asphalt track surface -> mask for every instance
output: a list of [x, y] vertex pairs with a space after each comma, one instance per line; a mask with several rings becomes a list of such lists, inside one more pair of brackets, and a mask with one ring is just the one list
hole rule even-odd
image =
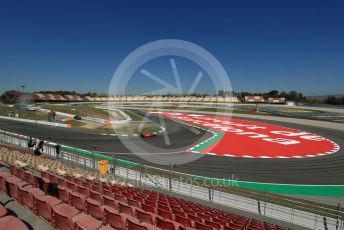
[[[180, 172], [196, 175], [219, 178], [234, 179], [245, 181], [288, 184], [336, 185], [344, 185], [344, 132], [327, 129], [308, 126], [296, 125], [281, 122], [263, 121], [266, 123], [275, 124], [296, 129], [307, 131], [327, 138], [337, 143], [341, 147], [339, 151], [333, 154], [319, 157], [294, 159], [268, 159], [225, 157], [209, 155], [204, 155], [200, 158], [187, 164], [178, 165], [172, 170]], [[194, 154], [182, 150], [191, 147], [190, 143], [195, 143], [200, 142], [210, 137], [211, 133], [195, 129], [168, 119], [162, 118], [156, 116], [152, 116], [148, 119], [158, 122], [163, 121], [164, 125], [168, 131], [168, 145], [163, 134], [156, 137], [142, 139], [141, 137], [127, 137], [121, 138], [110, 136], [104, 136], [97, 134], [70, 129], [44, 126], [36, 124], [24, 123], [13, 121], [0, 119], [0, 129], [24, 135], [36, 137], [78, 148], [101, 152], [118, 158], [152, 166], [166, 169], [170, 168], [169, 164], [177, 162], [181, 155]], [[154, 159], [165, 164], [163, 165], [152, 163], [143, 159], [136, 154], [132, 154], [125, 144], [142, 146], [142, 142], [146, 143], [141, 148], [140, 154], [144, 154], [145, 151], [159, 153], [153, 155]]]

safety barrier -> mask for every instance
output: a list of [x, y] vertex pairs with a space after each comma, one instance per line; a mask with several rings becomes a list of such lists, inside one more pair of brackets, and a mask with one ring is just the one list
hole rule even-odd
[[[83, 167], [95, 170], [99, 169], [98, 162], [101, 159], [110, 160], [109, 168], [115, 175], [127, 180], [133, 181], [137, 185], [143, 185], [157, 188], [187, 196], [238, 209], [259, 215], [263, 218], [268, 217], [287, 222], [294, 226], [298, 225], [312, 229], [337, 230], [344, 230], [344, 221], [343, 223], [344, 212], [332, 209], [323, 208], [320, 210], [315, 211], [317, 207], [312, 205], [299, 202], [299, 206], [294, 201], [295, 207], [288, 207], [274, 204], [261, 200], [254, 199], [223, 192], [216, 190], [187, 183], [171, 179], [173, 177], [165, 177], [151, 174], [138, 170], [131, 169], [130, 167], [136, 168], [140, 168], [140, 165], [136, 163], [118, 159], [110, 156], [105, 156], [100, 154], [63, 145], [60, 156], [62, 160], [73, 164], [77, 164]], [[26, 147], [27, 143], [27, 137], [25, 136], [3, 131], [0, 131], [0, 142], [21, 147]], [[44, 149], [44, 153], [53, 157], [57, 157], [54, 147], [55, 143], [48, 142]], [[296, 207], [304, 207], [308, 206], [309, 212], [300, 210]]]

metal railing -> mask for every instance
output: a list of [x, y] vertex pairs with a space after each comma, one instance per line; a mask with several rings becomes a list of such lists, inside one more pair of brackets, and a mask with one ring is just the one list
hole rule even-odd
[[[254, 199], [228, 193], [205, 187], [195, 185], [172, 179], [171, 178], [147, 173], [142, 170], [137, 170], [122, 166], [113, 158], [114, 161], [109, 163], [109, 171], [114, 168], [114, 175], [122, 178], [127, 181], [132, 181], [138, 185], [143, 185], [157, 188], [206, 201], [260, 215], [262, 218], [267, 217], [283, 221], [290, 223], [294, 226], [301, 226], [313, 229], [336, 230], [344, 230], [343, 212], [330, 209], [323, 208], [324, 212], [333, 213], [330, 215], [320, 214], [299, 210], [297, 205], [294, 207], [288, 207], [270, 203], [265, 201]], [[91, 155], [82, 154], [75, 148], [68, 147], [68, 150], [63, 149], [60, 154], [60, 160], [93, 170], [98, 170], [99, 166], [98, 164], [99, 158]], [[20, 147], [27, 147], [27, 137], [8, 132], [0, 131], [0, 142]], [[44, 146], [44, 154], [54, 157], [57, 157], [53, 143]], [[312, 205], [302, 204], [308, 206], [311, 211]], [[328, 216], [335, 216], [331, 218]]]

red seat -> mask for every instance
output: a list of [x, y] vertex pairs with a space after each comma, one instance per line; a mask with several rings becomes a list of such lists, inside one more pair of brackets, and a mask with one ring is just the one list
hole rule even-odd
[[174, 209], [172, 209], [173, 214], [178, 215], [182, 217], [185, 217], [185, 213], [181, 211]]
[[103, 226], [97, 230], [113, 230], [115, 229], [110, 226], [110, 225], [107, 225]]
[[86, 213], [99, 220], [102, 220], [103, 216], [103, 209], [100, 202], [94, 200], [89, 198], [87, 198], [86, 201]]
[[17, 167], [13, 165], [10, 165], [10, 174], [11, 174], [16, 177], [18, 176], [17, 169]]
[[102, 189], [100, 184], [97, 184], [93, 183], [92, 188], [92, 190], [98, 192], [98, 193], [102, 193]]
[[166, 205], [164, 205], [160, 203], [158, 205], [158, 209], [160, 209], [167, 212], [170, 212], [170, 208]]
[[[29, 184], [26, 182], [20, 182], [18, 183], [18, 187], [19, 201], [22, 206], [23, 204], [23, 193], [24, 189], [26, 191], [28, 191], [28, 190], [33, 188], [31, 184]], [[24, 196], [26, 195], [25, 193]]]
[[165, 210], [158, 209], [157, 214], [166, 219], [172, 220], [173, 218], [172, 214], [169, 212], [163, 211]]
[[191, 221], [192, 220], [196, 222], [202, 223], [202, 221], [203, 223], [202, 218], [189, 214], [188, 213], [188, 217]]
[[134, 213], [132, 208], [121, 202], [118, 202], [118, 209], [120, 213], [124, 213], [130, 215], [130, 216], [134, 216]]
[[119, 212], [115, 209], [107, 206], [103, 206], [104, 208], [104, 222], [114, 228], [120, 230], [124, 230], [125, 228], [126, 221], [127, 219], [131, 219], [135, 220], [135, 218], [125, 214], [119, 214]]
[[0, 171], [0, 191], [5, 191], [6, 193], [6, 179], [7, 177], [11, 177], [12, 175], [8, 172], [6, 172]]
[[175, 221], [181, 224], [186, 227], [191, 227], [192, 225], [192, 223], [190, 219], [177, 215], [175, 215], [174, 221]]
[[70, 203], [70, 193], [73, 191], [69, 189], [70, 188], [64, 187], [59, 185], [58, 188], [58, 195], [59, 199], [66, 203]]
[[26, 174], [25, 175], [25, 170], [23, 168], [19, 168], [17, 169], [18, 173], [18, 177], [24, 181], [27, 181]]
[[42, 196], [36, 197], [36, 208], [37, 214], [49, 222], [51, 222], [52, 218], [52, 212], [51, 208], [54, 206], [62, 202], [58, 199], [49, 195], [44, 195], [46, 196]]
[[103, 192], [102, 194], [110, 197], [113, 197], [113, 193], [112, 193], [111, 189], [105, 189], [104, 187]]
[[127, 203], [127, 199], [123, 196], [118, 194], [115, 194], [115, 200], [122, 202]]
[[77, 192], [77, 184], [73, 182], [69, 181], [67, 181], [67, 188], [71, 189], [73, 192]]
[[76, 208], [81, 211], [84, 211], [85, 209], [85, 201], [86, 197], [83, 195], [76, 192], [72, 192], [71, 194], [70, 192], [70, 204]]
[[144, 225], [136, 222], [130, 221], [132, 220], [127, 220], [126, 227], [129, 230], [147, 230], [150, 228], [146, 228], [148, 227]]
[[144, 204], [140, 204], [142, 205], [142, 209], [147, 212], [154, 213], [155, 213], [155, 208], [152, 206]]
[[6, 216], [8, 213], [6, 208], [0, 204], [0, 218]]
[[7, 191], [8, 195], [12, 197], [13, 198], [18, 200], [19, 198], [18, 186], [17, 184], [22, 181], [21, 179], [17, 177], [11, 176], [12, 177], [8, 177], [5, 179], [7, 186]]
[[139, 209], [137, 209], [135, 215], [137, 219], [141, 222], [145, 222], [146, 223], [151, 224], [153, 225], [154, 223], [153, 218], [151, 213], [147, 213], [142, 210], [141, 212]]
[[32, 185], [34, 187], [38, 187], [36, 176], [30, 171], [26, 170], [28, 171], [25, 171], [26, 179], [26, 181]]
[[31, 188], [28, 186], [27, 186], [20, 188], [20, 189], [22, 204], [22, 205], [34, 211], [35, 213], [35, 197], [37, 197], [44, 196], [45, 194], [44, 192], [37, 188]]
[[5, 229], [12, 230], [29, 230], [29, 228], [20, 220], [13, 216], [9, 215], [10, 216], [7, 216], [0, 218], [0, 223], [1, 229], [7, 230]]
[[86, 197], [90, 196], [89, 195], [89, 189], [83, 186], [79, 185], [77, 187], [78, 194], [79, 193], [85, 196]]
[[73, 218], [73, 221], [75, 221], [74, 228], [76, 230], [95, 230], [99, 229], [102, 225], [102, 222], [96, 219], [91, 216], [84, 214], [79, 214]]
[[58, 177], [58, 182], [59, 186], [63, 187], [67, 187], [67, 181], [65, 179]]
[[221, 224], [217, 223], [214, 222], [209, 220], [205, 220], [205, 224], [213, 227], [217, 229], [221, 229]]
[[117, 203], [119, 202], [115, 201], [115, 199], [114, 198], [104, 195], [102, 196], [103, 204], [114, 208], [117, 208]]
[[201, 223], [197, 222], [195, 222], [194, 225], [195, 228], [199, 230], [213, 230], [213, 227], [209, 226], [210, 225], [205, 225]]
[[101, 202], [102, 202], [102, 197], [101, 193], [95, 191], [89, 190], [90, 195], [89, 197], [94, 200]]
[[169, 220], [165, 220], [157, 216], [155, 220], [155, 225], [159, 228], [166, 230], [177, 230], [178, 228], [175, 223]]
[[52, 224], [55, 229], [60, 230], [74, 230], [74, 228], [73, 217], [77, 215], [79, 212], [77, 209], [67, 204], [63, 203], [60, 204], [52, 207], [53, 215], [53, 219]]
[[128, 198], [127, 201], [128, 201], [128, 205], [139, 208], [141, 208], [141, 206], [139, 202], [135, 200]]

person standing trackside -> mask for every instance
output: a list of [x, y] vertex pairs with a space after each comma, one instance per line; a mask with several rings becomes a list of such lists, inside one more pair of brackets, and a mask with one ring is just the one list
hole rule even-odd
[[35, 142], [37, 142], [35, 147], [34, 154], [38, 156], [40, 156], [42, 154], [43, 150], [44, 140], [38, 140]]
[[57, 159], [60, 159], [60, 155], [61, 145], [60, 144], [56, 144], [55, 146], [55, 150]]
[[30, 138], [27, 140], [27, 148], [29, 148], [33, 147], [33, 141], [32, 137], [28, 137]]

